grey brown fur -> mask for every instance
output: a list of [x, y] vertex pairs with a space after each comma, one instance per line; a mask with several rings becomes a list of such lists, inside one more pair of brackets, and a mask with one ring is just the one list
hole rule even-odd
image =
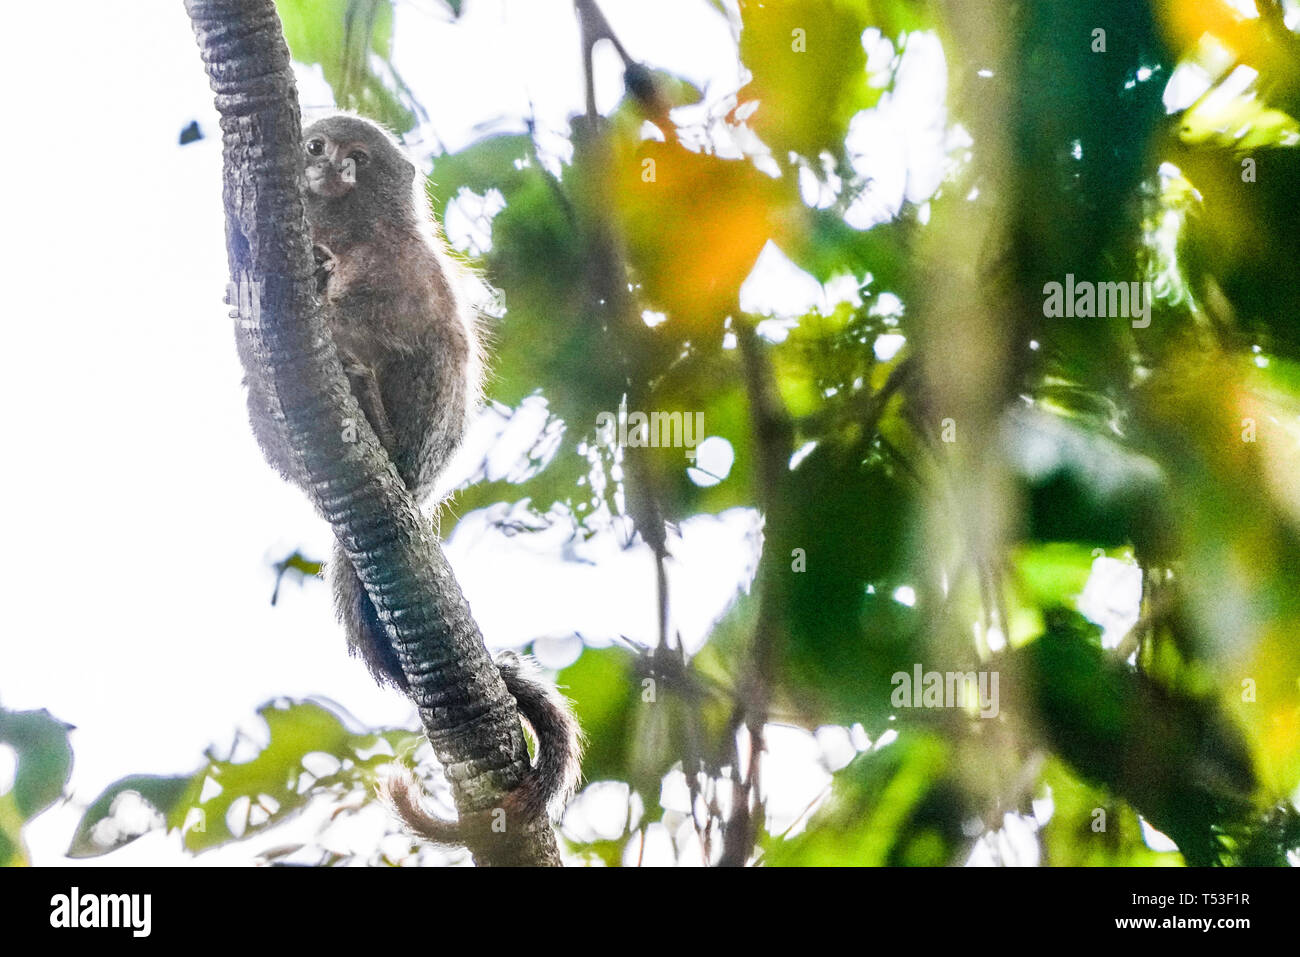
[[[481, 363], [474, 313], [463, 304], [451, 278], [455, 273], [416, 177], [416, 168], [386, 131], [364, 118], [340, 113], [314, 122], [304, 130], [307, 217], [318, 264], [318, 281], [325, 318], [358, 404], [418, 504], [430, 504], [437, 478], [463, 437], [468, 416], [478, 401]], [[577, 726], [562, 699], [516, 664], [498, 661], [522, 714], [537, 733], [539, 758], [529, 779], [512, 797], [531, 808], [549, 805], [571, 791], [577, 770]], [[326, 572], [352, 653], [362, 658], [377, 681], [409, 692], [406, 677], [369, 598], [342, 546], [337, 542]], [[305, 482], [283, 431], [284, 417], [271, 387], [249, 381], [249, 405], [254, 432], [268, 460], [293, 483]], [[420, 834], [422, 820], [407, 821]], [[419, 801], [406, 801], [413, 814]]]
[[[510, 800], [515, 811], [529, 816], [545, 812], [558, 815], [571, 796], [578, 781], [578, 759], [582, 746], [581, 730], [566, 701], [554, 688], [543, 681], [533, 660], [505, 651], [496, 658], [506, 687], [516, 699], [520, 712], [533, 730], [537, 743], [537, 756], [533, 779], [545, 786], [525, 786], [512, 793]], [[383, 784], [381, 792], [412, 833], [427, 841], [443, 844], [462, 843], [458, 824], [439, 818], [426, 810], [421, 799], [421, 787], [410, 772], [399, 765]]]

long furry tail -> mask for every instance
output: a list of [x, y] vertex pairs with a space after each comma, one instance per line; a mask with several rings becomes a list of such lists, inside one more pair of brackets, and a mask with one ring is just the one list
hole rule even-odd
[[[571, 797], [578, 783], [583, 736], [566, 699], [553, 687], [540, 678], [539, 669], [532, 659], [508, 652], [498, 655], [496, 661], [508, 690], [515, 697], [520, 714], [532, 729], [536, 740], [536, 762], [522, 783], [506, 797], [506, 803], [512, 810], [529, 816], [544, 812], [551, 816], [559, 815]], [[439, 818], [424, 808], [423, 789], [411, 771], [402, 765], [394, 764], [391, 773], [380, 786], [380, 794], [412, 834], [429, 842], [441, 844], [464, 844], [460, 823]]]
[[556, 688], [543, 679], [534, 658], [504, 651], [495, 658], [508, 691], [515, 697], [520, 714], [532, 729], [536, 740], [536, 761], [530, 774], [512, 796], [530, 811], [544, 810], [553, 815], [560, 813], [573, 794], [579, 781], [583, 735], [569, 702]]
[[422, 797], [423, 789], [412, 771], [405, 766], [395, 762], [390, 768], [388, 777], [379, 784], [379, 794], [403, 823], [406, 829], [415, 836], [432, 843], [451, 845], [463, 843], [459, 822], [445, 820], [434, 815], [425, 808]]

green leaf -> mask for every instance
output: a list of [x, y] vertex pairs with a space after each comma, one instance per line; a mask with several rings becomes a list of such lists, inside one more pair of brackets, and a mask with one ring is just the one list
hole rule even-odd
[[[245, 829], [258, 830], [270, 826], [305, 805], [310, 795], [297, 787], [300, 776], [306, 772], [302, 759], [309, 753], [321, 752], [343, 758], [345, 768], [349, 760], [346, 755], [354, 738], [343, 725], [339, 717], [318, 704], [307, 702], [287, 705], [272, 704], [259, 709], [259, 715], [266, 723], [270, 742], [250, 761], [213, 760], [200, 775], [220, 790], [195, 804], [203, 815], [202, 829], [193, 828], [185, 834], [186, 847], [194, 851], [201, 851], [233, 839]], [[247, 815], [252, 804], [260, 805], [267, 813], [265, 823], [258, 825], [248, 820]], [[240, 800], [250, 802], [241, 813], [230, 814]], [[270, 798], [271, 802], [262, 802], [263, 795]]]
[[17, 811], [25, 821], [42, 812], [58, 799], [70, 776], [72, 764], [72, 750], [68, 735], [72, 727], [56, 719], [45, 710], [24, 712], [14, 712], [0, 709], [0, 741], [13, 748], [18, 758], [12, 795]]
[[187, 810], [198, 797], [198, 782], [186, 776], [131, 775], [114, 782], [92, 802], [82, 817], [67, 853], [70, 858], [84, 858], [98, 856], [124, 846], [148, 831], [131, 832], [116, 826], [112, 820], [114, 803], [124, 794], [134, 794], [157, 811], [162, 817], [167, 827], [181, 827]]
[[1051, 816], [1040, 832], [1044, 865], [1058, 867], [1101, 866], [1170, 866], [1180, 862], [1176, 853], [1152, 851], [1144, 842], [1140, 818], [1127, 806], [1118, 802], [1104, 790], [1091, 786], [1077, 777], [1065, 763], [1053, 758], [1048, 762], [1040, 779], [1052, 804]]
[[739, 93], [739, 102], [758, 104], [752, 120], [756, 132], [780, 155], [790, 151], [816, 161], [824, 150], [841, 156], [850, 118], [861, 110], [874, 104], [881, 91], [869, 86], [862, 35], [871, 22], [869, 5], [849, 0], [787, 0], [778, 4], [743, 0], [740, 5], [743, 26], [740, 35], [740, 56], [753, 78]]
[[[360, 112], [400, 133], [414, 128], [419, 109], [391, 62], [392, 6], [390, 0], [277, 0], [277, 7], [291, 54], [299, 63], [319, 65], [339, 107]], [[374, 71], [371, 54], [383, 65], [386, 75], [382, 77]]]
[[1015, 556], [1014, 563], [1029, 600], [1042, 607], [1072, 604], [1082, 592], [1089, 578], [1094, 560], [1093, 551], [1086, 546], [1074, 543], [1047, 543], [1039, 546], [1021, 547]]
[[[1101, 650], [1098, 629], [1076, 614], [1058, 609], [1048, 615], [1048, 628], [1039, 639], [1016, 653], [1027, 668], [1028, 693], [1047, 741], [1082, 778], [1116, 792], [1177, 843], [1188, 863], [1202, 865], [1216, 862], [1224, 851], [1219, 839], [1223, 827], [1248, 815], [1257, 785], [1250, 749], [1240, 730], [1211, 698], [1197, 697], [1161, 685]], [[1023, 700], [1013, 688], [1013, 700]]]
[[961, 833], [962, 807], [957, 791], [945, 775], [951, 750], [939, 737], [923, 734], [906, 734], [883, 749], [861, 754], [846, 768], [835, 775], [831, 799], [815, 815], [804, 833], [789, 839], [771, 838], [766, 841], [765, 863], [775, 866], [939, 866], [954, 863], [963, 845], [970, 843]]
[[[871, 734], [881, 729], [891, 713], [892, 676], [921, 660], [921, 617], [917, 610], [926, 605], [925, 585], [908, 572], [909, 528], [913, 504], [907, 484], [878, 467], [864, 466], [850, 450], [824, 444], [804, 459], [790, 476], [791, 487], [799, 492], [784, 495], [780, 509], [769, 516], [769, 542], [788, 600], [789, 642], [785, 657], [790, 698], [810, 721], [847, 724], [863, 722]], [[895, 598], [898, 588], [912, 588], [915, 608]], [[796, 564], [801, 554], [807, 564]]]
[[[129, 843], [144, 832], [126, 832], [112, 822], [114, 804], [123, 794], [135, 794], [159, 812], [167, 829], [184, 828], [184, 847], [196, 853], [268, 830], [322, 795], [362, 795], [362, 802], [373, 800], [376, 770], [393, 760], [393, 755], [417, 746], [422, 736], [399, 728], [357, 734], [349, 732], [338, 715], [317, 702], [280, 701], [263, 706], [258, 713], [267, 725], [269, 741], [250, 758], [236, 760], [213, 757], [192, 775], [176, 776], [131, 775], [112, 784], [92, 802], [80, 823], [69, 853], [79, 858], [103, 854]], [[317, 761], [335, 760], [334, 769], [323, 774], [310, 772], [305, 761], [311, 754]]]
[[68, 735], [71, 726], [57, 720], [46, 711], [13, 712], [0, 708], [0, 743], [12, 748], [17, 756], [12, 790], [0, 796], [0, 866], [27, 865], [29, 861], [22, 835], [26, 823], [49, 807], [60, 797], [71, 773], [72, 751]]
[[639, 707], [639, 688], [633, 679], [632, 656], [624, 649], [613, 647], [604, 649], [585, 649], [578, 660], [560, 673], [558, 681], [574, 704], [576, 716], [588, 739], [583, 759], [583, 775], [587, 782], [609, 779], [623, 780], [629, 765], [628, 757], [636, 711]]

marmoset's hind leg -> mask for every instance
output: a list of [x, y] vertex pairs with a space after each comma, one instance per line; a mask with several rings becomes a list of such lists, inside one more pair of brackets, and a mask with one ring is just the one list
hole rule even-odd
[[398, 440], [384, 404], [381, 388], [374, 370], [368, 366], [343, 356], [345, 370], [354, 395], [364, 415], [390, 458], [397, 459], [399, 447]]
[[377, 683], [391, 685], [405, 692], [408, 686], [400, 661], [389, 640], [378, 614], [341, 543], [336, 540], [331, 559], [326, 568], [326, 576], [333, 594], [337, 613], [344, 627], [350, 653], [362, 659]]
[[466, 351], [465, 342], [439, 337], [439, 341], [417, 352], [392, 359], [385, 367], [382, 380], [384, 388], [383, 405], [392, 412], [391, 424], [398, 452], [395, 458], [399, 473], [418, 501], [423, 502], [433, 493], [437, 478], [459, 446], [466, 425], [468, 392], [463, 372], [465, 359], [455, 355], [456, 350]]

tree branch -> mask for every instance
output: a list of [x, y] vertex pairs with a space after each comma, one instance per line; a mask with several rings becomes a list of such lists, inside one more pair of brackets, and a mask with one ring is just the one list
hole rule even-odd
[[300, 112], [288, 54], [273, 0], [185, 0], [221, 115], [224, 150], [224, 194], [229, 265], [240, 314], [236, 338], [248, 377], [266, 385], [314, 506], [331, 524], [380, 615], [405, 672], [426, 733], [449, 778], [469, 849], [480, 864], [559, 864], [558, 848], [545, 811], [509, 812], [501, 832], [491, 826], [504, 797], [531, 771], [516, 706], [489, 654], [445, 556], [353, 398], [315, 296], [314, 266], [305, 218]]

